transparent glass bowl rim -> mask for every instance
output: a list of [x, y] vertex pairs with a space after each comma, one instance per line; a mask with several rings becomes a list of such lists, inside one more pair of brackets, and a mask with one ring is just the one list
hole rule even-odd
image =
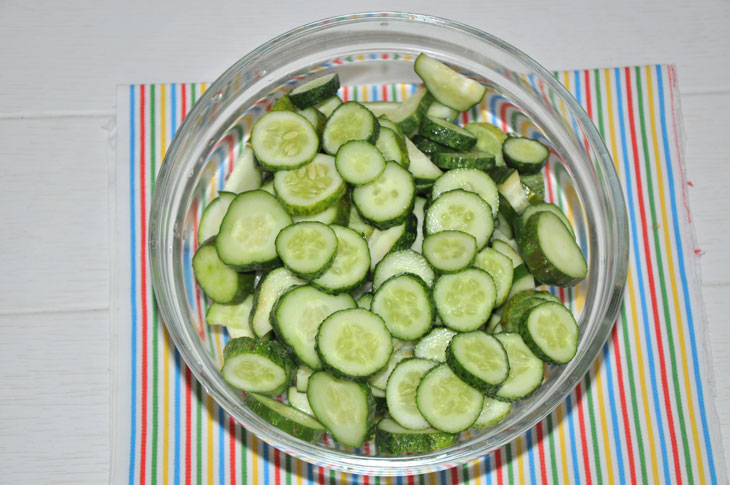
[[577, 118], [604, 174], [616, 214], [615, 226], [622, 236], [617, 239], [617, 251], [624, 262], [617, 271], [616, 284], [604, 318], [591, 346], [596, 349], [605, 342], [618, 312], [624, 289], [628, 264], [628, 224], [624, 196], [610, 156], [603, 140], [590, 119], [574, 97], [541, 65], [516, 48], [494, 36], [463, 23], [432, 16], [401, 12], [378, 11], [330, 17], [295, 28], [268, 41], [241, 58], [212, 83], [194, 106], [172, 141], [160, 170], [150, 212], [150, 230], [148, 240], [153, 285], [161, 314], [172, 339], [192, 373], [219, 405], [250, 431], [270, 444], [295, 456], [315, 464], [352, 473], [380, 475], [407, 475], [439, 470], [460, 464], [481, 456], [506, 444], [542, 420], [560, 404], [582, 378], [595, 358], [583, 359], [566, 381], [563, 393], [553, 393], [547, 398], [541, 411], [504, 434], [503, 439], [489, 444], [463, 442], [438, 452], [411, 456], [378, 457], [374, 456], [359, 456], [301, 441], [263, 421], [230, 395], [214, 378], [206, 374], [204, 365], [187, 352], [183, 327], [169, 322], [174, 303], [163, 297], [170, 294], [166, 285], [172, 284], [163, 277], [172, 263], [164, 244], [161, 216], [170, 209], [171, 193], [169, 179], [177, 175], [173, 161], [176, 156], [185, 133], [194, 126], [186, 120], [194, 119], [238, 73], [266, 53], [271, 45], [292, 42], [326, 27], [334, 27], [352, 23], [389, 21], [431, 24], [470, 35], [520, 61], [540, 78], [566, 106], [567, 110]]

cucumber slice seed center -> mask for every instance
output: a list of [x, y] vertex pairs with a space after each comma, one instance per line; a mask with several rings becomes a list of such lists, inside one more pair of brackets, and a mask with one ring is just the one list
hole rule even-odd
[[284, 177], [284, 182], [289, 192], [296, 196], [309, 199], [317, 197], [332, 186], [333, 181], [332, 177], [329, 173], [328, 167], [318, 163], [313, 162], [294, 171], [288, 172]]
[[336, 343], [337, 350], [339, 355], [346, 360], [361, 365], [365, 364], [376, 354], [378, 345], [380, 341], [373, 333], [363, 326], [354, 322], [349, 322], [343, 329]]
[[264, 245], [270, 241], [273, 227], [275, 223], [273, 217], [269, 214], [264, 213], [236, 219], [233, 224], [231, 233], [234, 239], [242, 245], [258, 247]]
[[479, 281], [474, 278], [459, 278], [451, 284], [449, 289], [446, 294], [445, 299], [446, 303], [450, 306], [452, 314], [457, 317], [469, 316], [473, 316], [479, 313], [480, 308], [486, 299], [486, 295]]
[[448, 376], [440, 379], [432, 389], [432, 397], [434, 404], [434, 409], [439, 415], [443, 416], [455, 414], [462, 414], [470, 409], [472, 401], [468, 396], [463, 393], [454, 391], [462, 388], [464, 384], [457, 376]]

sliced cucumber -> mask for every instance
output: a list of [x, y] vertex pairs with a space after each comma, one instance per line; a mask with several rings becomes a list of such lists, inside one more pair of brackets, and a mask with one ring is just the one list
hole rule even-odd
[[336, 154], [335, 164], [338, 171], [343, 179], [347, 182], [354, 185], [361, 185], [369, 183], [375, 180], [385, 169], [385, 160], [380, 150], [371, 144], [363, 141], [353, 140], [342, 144]]
[[446, 327], [459, 332], [468, 332], [476, 329], [487, 322], [493, 310], [496, 296], [495, 284], [489, 274], [482, 270], [474, 268], [470, 268], [457, 273], [443, 275], [439, 277], [434, 285], [433, 297], [437, 312]]
[[371, 306], [372, 311], [382, 317], [392, 336], [403, 340], [414, 340], [426, 334], [432, 325], [434, 315], [428, 286], [417, 276], [410, 274], [401, 274], [393, 277], [384, 282], [374, 294]]
[[319, 138], [314, 127], [304, 116], [290, 111], [273, 111], [264, 115], [254, 124], [251, 134], [251, 145], [257, 159], [263, 168], [271, 171], [295, 169], [308, 163], [312, 160], [319, 149]]
[[363, 221], [353, 204], [350, 210], [350, 215], [348, 225], [348, 227], [354, 230], [360, 234], [364, 237], [368, 238], [374, 232], [375, 228]]
[[224, 378], [232, 387], [248, 392], [265, 393], [273, 395], [279, 394], [286, 389], [291, 379], [293, 364], [284, 346], [275, 341], [264, 341], [246, 337], [230, 339], [224, 348], [224, 362], [221, 371]]
[[382, 415], [382, 413], [387, 412], [387, 404], [382, 403], [385, 399], [385, 391], [377, 388], [371, 385], [369, 385], [372, 394], [375, 399], [376, 403], [376, 415]]
[[308, 401], [306, 394], [306, 387], [304, 391], [298, 391], [297, 386], [290, 386], [287, 392], [287, 398], [289, 405], [298, 410], [313, 417], [315, 416]]
[[499, 208], [499, 194], [497, 186], [490, 176], [480, 170], [464, 168], [451, 170], [443, 174], [434, 184], [431, 195], [431, 199], [435, 200], [442, 194], [451, 190], [460, 189], [477, 194], [490, 206], [493, 218], [497, 216]]
[[339, 200], [320, 212], [311, 215], [303, 216], [292, 216], [292, 218], [295, 223], [299, 222], [310, 221], [320, 222], [326, 224], [333, 224], [346, 225], [349, 223], [350, 213], [352, 209], [351, 201], [349, 196], [345, 194]]
[[416, 400], [419, 411], [431, 426], [442, 431], [450, 433], [458, 433], [467, 429], [476, 421], [482, 409], [484, 396], [477, 390], [465, 383], [455, 375], [446, 364], [441, 364], [428, 371], [421, 381], [418, 387]]
[[252, 329], [257, 337], [263, 338], [272, 330], [270, 319], [271, 311], [281, 295], [294, 286], [305, 284], [305, 281], [295, 276], [285, 268], [281, 267], [271, 271], [265, 276], [261, 280], [256, 290], [253, 307], [251, 311], [250, 323]]
[[339, 75], [335, 72], [324, 75], [309, 81], [293, 89], [289, 94], [290, 99], [295, 106], [300, 109], [305, 109], [320, 103], [335, 95], [340, 87]]
[[469, 267], [473, 263], [477, 253], [475, 238], [469, 234], [458, 231], [449, 230], [443, 231], [427, 236], [423, 242], [423, 254], [426, 260], [438, 271], [442, 273], [452, 273], [460, 271]]
[[492, 397], [507, 402], [512, 402], [528, 396], [534, 392], [542, 383], [544, 374], [544, 363], [532, 353], [519, 334], [515, 333], [499, 333], [494, 336], [501, 342], [507, 354], [510, 367], [508, 377]]
[[278, 258], [276, 253], [275, 240], [280, 230], [292, 223], [291, 217], [271, 194], [261, 190], [254, 190], [237, 195], [231, 204], [221, 224], [219, 233], [216, 239], [216, 249], [221, 260], [228, 265], [243, 271], [262, 269], [268, 268], [276, 264]]
[[472, 427], [476, 429], [484, 429], [495, 425], [502, 421], [510, 412], [512, 404], [508, 402], [504, 402], [493, 398], [485, 397], [483, 407], [481, 413]]
[[524, 263], [519, 253], [509, 244], [503, 240], [495, 240], [491, 243], [493, 248], [511, 259], [514, 268], [516, 268]]
[[226, 179], [224, 186], [223, 191], [236, 194], [259, 188], [262, 181], [262, 174], [256, 163], [253, 151], [250, 146], [246, 146], [241, 152], [235, 164], [233, 169]]
[[245, 337], [254, 337], [254, 335], [249, 322], [250, 314], [253, 304], [253, 294], [249, 294], [241, 303], [234, 305], [223, 305], [215, 302], [210, 305], [206, 313], [205, 320], [210, 325], [216, 325], [225, 326], [232, 338]]
[[370, 251], [371, 261], [371, 269], [373, 269], [382, 259], [389, 252], [408, 248], [412, 246], [415, 240], [416, 234], [417, 218], [412, 213], [403, 224], [384, 230], [375, 229], [368, 238], [368, 246]]
[[458, 439], [458, 435], [439, 431], [432, 428], [428, 428], [421, 430], [410, 430], [401, 426], [394, 420], [387, 418], [383, 418], [376, 427], [375, 434], [375, 440], [378, 451], [391, 454], [415, 453], [432, 451], [442, 449], [457, 443]]
[[427, 111], [426, 110], [426, 115], [442, 119], [454, 123], [457, 119], [460, 113], [460, 111], [451, 108], [442, 104], [435, 100], [429, 107]]
[[357, 300], [357, 304], [359, 308], [364, 308], [362, 309], [370, 310], [370, 307], [372, 299], [372, 293], [363, 293]]
[[534, 204], [527, 207], [518, 219], [514, 222], [514, 227], [516, 234], [516, 238], [520, 238], [524, 230], [525, 225], [531, 216], [537, 213], [546, 211], [551, 212], [560, 218], [573, 237], [575, 239], [575, 234], [569, 219], [557, 205], [543, 202], [543, 203]]
[[491, 209], [487, 203], [477, 194], [460, 189], [454, 189], [440, 195], [429, 207], [426, 212], [425, 229], [425, 234], [428, 235], [447, 230], [457, 230], [471, 235], [475, 238], [478, 250], [484, 247], [492, 233], [494, 226]]
[[535, 282], [534, 278], [527, 268], [525, 264], [521, 264], [514, 268], [514, 273], [512, 286], [508, 295], [508, 300], [517, 293], [521, 291], [535, 288]]
[[522, 184], [531, 189], [541, 200], [545, 200], [545, 180], [542, 172], [539, 172], [535, 174], [520, 174], [520, 177]]
[[505, 164], [502, 153], [502, 145], [507, 136], [500, 128], [495, 125], [483, 122], [472, 122], [465, 125], [465, 129], [473, 134], [477, 137], [477, 142], [474, 148], [476, 151], [490, 154], [495, 156], [495, 166], [504, 166]]
[[374, 102], [362, 102], [361, 104], [367, 108], [377, 117], [385, 115], [387, 116], [394, 112], [400, 105], [400, 102], [386, 101], [376, 101]]
[[395, 162], [389, 161], [383, 173], [370, 184], [356, 187], [352, 193], [352, 200], [360, 215], [365, 221], [381, 229], [386, 229], [403, 223], [410, 214], [413, 207], [415, 192], [415, 186], [412, 177], [408, 171]]
[[319, 111], [315, 107], [310, 107], [296, 112], [305, 117], [312, 125], [315, 129], [317, 135], [321, 137], [324, 127], [327, 118]]
[[318, 442], [324, 434], [325, 428], [314, 418], [299, 410], [281, 403], [273, 399], [252, 393], [248, 393], [246, 397], [245, 402], [248, 408], [268, 422], [299, 439], [310, 442]]
[[427, 201], [424, 197], [416, 197], [414, 202], [413, 213], [417, 221], [416, 224], [416, 236], [411, 248], [416, 251], [422, 253], [422, 246], [424, 237], [423, 234], [423, 224], [425, 216], [425, 208]]
[[479, 83], [455, 71], [438, 60], [421, 53], [416, 60], [414, 69], [435, 99], [444, 105], [460, 112], [469, 110], [473, 106], [480, 102], [486, 93], [486, 88]]
[[278, 198], [290, 214], [306, 216], [318, 213], [331, 206], [345, 195], [346, 185], [335, 167], [335, 158], [324, 154], [317, 154], [309, 164], [295, 170], [278, 171], [274, 177], [274, 187]]
[[428, 287], [432, 286], [435, 275], [433, 270], [423, 255], [410, 249], [405, 249], [388, 253], [378, 264], [375, 269], [373, 276], [373, 290], [375, 291], [387, 280], [393, 276], [405, 273], [413, 274], [421, 278], [425, 282]]
[[366, 108], [357, 102], [351, 101], [337, 107], [327, 120], [322, 136], [322, 147], [326, 153], [332, 155], [336, 154], [341, 145], [352, 140], [363, 140], [374, 145], [378, 137], [379, 125], [377, 120], [373, 114]]
[[404, 101], [400, 103], [399, 107], [386, 116], [400, 128], [403, 133], [409, 136], [417, 131], [422, 119], [433, 100], [433, 98], [425, 88], [421, 87], [412, 94]]
[[192, 259], [192, 265], [196, 280], [207, 296], [214, 302], [231, 305], [241, 303], [250, 294], [254, 287], [255, 273], [246, 273], [238, 272], [224, 263], [219, 257], [215, 247], [215, 239], [199, 247]]
[[393, 350], [391, 337], [381, 317], [367, 310], [359, 308], [353, 308], [335, 312], [325, 319], [320, 326], [317, 337], [317, 350], [323, 364], [333, 375], [360, 380], [366, 379], [387, 365]]
[[504, 141], [503, 148], [503, 155], [507, 165], [517, 170], [522, 174], [533, 174], [539, 172], [547, 162], [550, 154], [548, 147], [536, 140], [524, 137], [509, 137]]
[[436, 165], [442, 169], [451, 170], [449, 169], [468, 168], [482, 170], [487, 170], [495, 165], [495, 159], [492, 155], [479, 152], [465, 152], [443, 151], [437, 151], [432, 155], [433, 161]]
[[275, 101], [270, 110], [271, 111], [296, 111], [296, 106], [292, 103], [291, 99], [287, 93]]
[[458, 150], [465, 151], [471, 150], [476, 143], [477, 139], [474, 135], [457, 125], [441, 119], [430, 116], [426, 116], [422, 121], [418, 132], [420, 135], [438, 143]]
[[584, 279], [587, 273], [587, 264], [585, 258], [570, 232], [560, 218], [551, 212], [544, 211], [533, 215], [527, 222], [521, 237], [520, 248], [529, 269], [536, 280], [542, 283], [564, 286], [572, 286]]
[[[517, 171], [512, 171], [509, 176], [505, 178], [502, 182], [497, 182], [499, 192], [508, 204], [505, 210], [511, 208], [519, 216], [530, 204]], [[508, 213], [504, 213], [504, 214], [508, 221], [512, 222], [516, 218]]]
[[508, 378], [509, 366], [507, 355], [500, 341], [491, 335], [481, 331], [475, 331], [467, 333], [461, 333], [453, 337], [447, 351], [447, 363], [450, 369], [463, 381], [480, 391], [486, 393], [492, 392]]
[[369, 436], [372, 428], [375, 423], [375, 400], [370, 390], [366, 384], [336, 378], [323, 370], [315, 373], [310, 377], [307, 392], [309, 403], [316, 417], [332, 435], [335, 439], [346, 446], [357, 447], [361, 446]]
[[406, 145], [406, 138], [402, 135], [390, 128], [386, 127], [384, 123], [389, 120], [383, 119], [378, 138], [375, 145], [377, 149], [381, 152], [385, 160], [397, 162], [401, 166], [408, 168], [410, 164], [410, 160]]
[[429, 423], [424, 418], [419, 411], [416, 403], [417, 389], [424, 375], [438, 363], [430, 360], [414, 358], [410, 358], [402, 361], [394, 368], [388, 380], [386, 391], [386, 398], [389, 413], [394, 420], [403, 427], [414, 430], [425, 429], [429, 427]]
[[340, 106], [344, 102], [337, 96], [333, 96], [313, 106], [325, 116], [329, 118], [336, 108]]
[[314, 371], [310, 368], [301, 364], [297, 369], [295, 378], [296, 388], [300, 393], [306, 393], [309, 378]]
[[487, 272], [492, 278], [495, 284], [496, 290], [496, 297], [495, 306], [501, 306], [506, 300], [512, 285], [514, 272], [512, 260], [495, 249], [486, 247], [479, 252], [474, 261], [474, 266]]
[[450, 147], [445, 146], [419, 135], [413, 135], [412, 141], [418, 150], [430, 157], [435, 153], [441, 151], [453, 151]]
[[272, 322], [274, 330], [279, 340], [289, 346], [298, 359], [303, 363], [313, 369], [322, 369], [322, 363], [316, 351], [316, 338], [318, 330], [323, 320], [336, 311], [356, 307], [355, 301], [349, 294], [329, 295], [313, 287], [306, 285], [290, 289], [281, 296], [272, 312]]
[[508, 299], [502, 308], [501, 321], [502, 327], [508, 332], [518, 332], [524, 316], [531, 308], [548, 301], [557, 302], [561, 301], [546, 291], [539, 291], [532, 289], [528, 289], [517, 293]]
[[544, 302], [527, 311], [520, 325], [520, 333], [528, 347], [540, 358], [544, 361], [556, 364], [566, 364], [576, 355], [578, 344], [578, 326], [571, 312], [562, 303], [550, 302]]
[[436, 165], [423, 153], [418, 149], [410, 139], [405, 138], [405, 143], [408, 155], [410, 161], [409, 170], [412, 174], [416, 182], [420, 184], [428, 183], [432, 183], [442, 175], [443, 171]]
[[334, 231], [328, 226], [320, 222], [299, 222], [286, 227], [280, 231], [275, 241], [277, 252], [285, 267], [298, 277], [308, 280], [317, 278], [327, 271], [333, 263], [338, 247], [338, 239]]
[[325, 292], [336, 294], [353, 290], [364, 282], [370, 269], [370, 255], [368, 245], [364, 238], [354, 230], [342, 226], [332, 225], [331, 228], [337, 237], [337, 250], [332, 265], [319, 277], [311, 281], [312, 285]]
[[419, 358], [423, 359], [427, 359], [438, 362], [446, 362], [446, 351], [452, 339], [458, 333], [444, 327], [440, 327], [434, 329], [417, 343], [414, 349], [414, 355]]
[[386, 367], [370, 378], [368, 382], [372, 388], [380, 389], [381, 391], [385, 391], [387, 386], [388, 380], [393, 370], [399, 363], [405, 359], [413, 357], [414, 351], [412, 345], [406, 345], [400, 347], [393, 352]]

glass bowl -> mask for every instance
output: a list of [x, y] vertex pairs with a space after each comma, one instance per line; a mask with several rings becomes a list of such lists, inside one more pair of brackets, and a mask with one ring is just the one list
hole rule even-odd
[[[544, 418], [572, 391], [597, 356], [615, 320], [626, 280], [628, 256], [628, 228], [623, 195], [611, 158], [595, 127], [577, 102], [546, 69], [512, 46], [473, 27], [440, 18], [404, 13], [381, 12], [334, 17], [299, 27], [262, 45], [235, 63], [208, 88], [191, 110], [172, 141], [159, 174], [151, 208], [148, 244], [154, 289], [161, 314], [174, 343], [194, 375], [213, 398], [245, 428], [268, 443], [307, 462], [352, 473], [383, 475], [402, 475], [436, 471], [477, 458], [508, 443]], [[196, 287], [190, 264], [196, 247], [196, 226], [205, 204], [212, 199], [245, 143], [252, 125], [278, 97], [315, 74], [336, 70], [344, 87], [340, 95], [351, 100], [402, 100], [419, 80], [413, 72], [413, 60], [423, 51], [487, 85], [489, 89], [484, 101], [463, 117], [496, 123], [505, 130], [540, 139], [552, 148], [546, 172], [548, 199], [558, 203], [573, 221], [577, 238], [589, 264], [588, 277], [577, 287], [556, 291], [574, 311], [580, 328], [578, 355], [565, 366], [547, 366], [544, 384], [533, 395], [517, 403], [502, 423], [482, 431], [463, 434], [457, 444], [439, 451], [405, 456], [384, 456], [371, 445], [355, 450], [333, 445], [331, 439], [314, 444], [301, 441], [267, 423], [245, 407], [242, 393], [227, 385], [220, 374], [221, 347], [228, 337], [219, 327], [208, 327], [203, 317], [206, 303]]]

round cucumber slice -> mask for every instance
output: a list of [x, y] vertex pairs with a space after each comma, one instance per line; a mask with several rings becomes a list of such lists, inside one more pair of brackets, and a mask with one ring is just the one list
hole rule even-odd
[[273, 171], [294, 169], [304, 165], [311, 161], [319, 149], [319, 138], [312, 124], [302, 115], [288, 111], [271, 111], [259, 119], [254, 125], [251, 135], [251, 143], [255, 156], [264, 169]]
[[263, 341], [248, 337], [243, 337], [229, 340], [224, 349], [224, 363], [221, 371], [225, 380], [234, 387], [248, 392], [265, 393], [276, 395], [284, 391], [287, 387], [292, 375], [293, 364], [284, 346], [275, 341]]
[[429, 371], [422, 379], [417, 390], [416, 402], [420, 412], [431, 426], [439, 430], [450, 433], [458, 433], [467, 429], [476, 421], [482, 409], [484, 396], [477, 390], [465, 383], [454, 374], [446, 364], [441, 364]]
[[337, 152], [335, 164], [338, 171], [344, 180], [353, 185], [361, 185], [369, 183], [375, 180], [385, 169], [385, 160], [379, 149], [367, 142], [356, 140], [352, 140], [341, 145]]
[[488, 321], [493, 309], [496, 296], [495, 284], [489, 274], [482, 270], [475, 268], [471, 268], [458, 273], [443, 275], [438, 278], [434, 286], [433, 296], [437, 312], [446, 327], [459, 332], [467, 332], [475, 330]]
[[389, 331], [394, 337], [404, 340], [414, 340], [426, 334], [432, 325], [434, 315], [427, 285], [417, 276], [410, 274], [395, 275], [383, 283], [375, 293], [371, 305], [371, 310], [383, 318]]
[[338, 245], [338, 240], [333, 230], [325, 224], [318, 222], [300, 222], [291, 225], [281, 230], [275, 241], [277, 253], [284, 264], [291, 272], [303, 279], [312, 279], [321, 275], [330, 267], [334, 260]]
[[571, 312], [560, 303], [550, 302], [544, 302], [530, 309], [524, 317], [520, 326], [520, 331], [524, 341], [536, 355], [545, 361], [557, 364], [566, 364], [576, 355], [578, 343], [578, 326]]
[[253, 190], [237, 195], [231, 204], [221, 224], [219, 233], [216, 239], [216, 248], [221, 261], [241, 271], [248, 271], [269, 268], [277, 262], [275, 240], [280, 230], [292, 223], [291, 217], [271, 194], [261, 190]]
[[277, 197], [290, 214], [306, 216], [316, 214], [326, 209], [342, 198], [346, 191], [346, 185], [335, 167], [335, 158], [327, 155], [317, 154], [309, 164], [295, 170], [279, 171], [274, 175], [274, 187]]
[[428, 262], [438, 271], [444, 273], [452, 273], [460, 271], [469, 267], [472, 263], [477, 254], [476, 241], [474, 237], [469, 234], [458, 231], [453, 231], [444, 231], [429, 235], [423, 240], [423, 254]]
[[356, 379], [365, 379], [386, 366], [393, 350], [391, 337], [381, 317], [361, 308], [354, 308], [335, 312], [324, 320], [321, 325], [317, 337], [317, 348], [320, 358], [325, 366], [336, 375]]
[[388, 161], [384, 171], [372, 182], [366, 185], [359, 186], [354, 189], [352, 195], [352, 201], [363, 219], [381, 229], [386, 229], [402, 223], [411, 213], [415, 197], [415, 186], [411, 174], [396, 162]]
[[464, 381], [473, 387], [485, 393], [492, 391], [507, 378], [509, 370], [507, 355], [501, 343], [493, 336], [481, 331], [476, 331], [467, 333], [461, 333], [453, 337], [447, 351], [447, 362], [452, 371]]

